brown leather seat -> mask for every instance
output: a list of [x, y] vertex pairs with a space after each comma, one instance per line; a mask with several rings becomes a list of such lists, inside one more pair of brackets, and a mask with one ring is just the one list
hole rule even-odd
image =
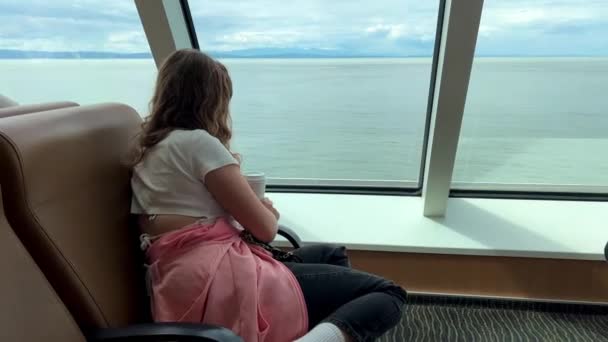
[[0, 94], [0, 109], [3, 108], [15, 106], [16, 106], [20, 105], [15, 101], [10, 98]]
[[0, 183], [6, 216], [12, 228], [89, 340], [103, 340], [122, 341], [134, 339], [141, 341], [224, 341], [237, 342], [242, 340], [226, 328], [199, 324], [156, 323], [132, 324], [149, 321], [149, 308], [145, 291], [141, 254], [138, 249], [137, 231], [130, 226], [130, 169], [126, 156], [134, 137], [139, 130], [141, 122], [139, 115], [130, 107], [118, 103], [66, 108], [0, 119]]
[[46, 341], [83, 342], [85, 339], [72, 317], [47, 280], [12, 230], [4, 214], [1, 196], [0, 199], [0, 273], [2, 277], [0, 284], [0, 341]]
[[26, 114], [51, 110], [55, 109], [71, 107], [78, 106], [78, 104], [74, 102], [64, 101], [59, 102], [53, 102], [36, 104], [22, 105], [17, 105], [8, 107], [0, 108], [0, 118], [3, 118], [17, 115]]
[[131, 107], [118, 104], [104, 104], [91, 106], [73, 107], [0, 119], [0, 180], [8, 219], [18, 236], [83, 329], [123, 326], [144, 320], [147, 308], [142, 301], [144, 297], [138, 256], [129, 222], [130, 192], [128, 167], [125, 162], [128, 146], [140, 127], [141, 119]]

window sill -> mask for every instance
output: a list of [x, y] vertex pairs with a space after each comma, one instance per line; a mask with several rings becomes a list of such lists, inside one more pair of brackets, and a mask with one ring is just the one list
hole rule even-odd
[[[421, 197], [279, 193], [269, 194], [282, 216], [280, 221], [297, 232], [304, 243], [334, 243], [343, 244], [354, 250], [496, 256], [594, 260], [604, 260], [604, 247], [608, 238], [608, 202], [585, 202], [495, 199], [449, 198], [447, 213], [444, 218], [427, 218], [422, 215], [422, 201]], [[277, 241], [279, 245], [286, 242]]]

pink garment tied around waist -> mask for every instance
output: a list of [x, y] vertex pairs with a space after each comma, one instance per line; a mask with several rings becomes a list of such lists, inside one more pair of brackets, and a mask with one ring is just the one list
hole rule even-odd
[[152, 291], [152, 311], [155, 322], [196, 322], [219, 325], [228, 328], [240, 336], [247, 342], [280, 342], [291, 341], [305, 334], [308, 328], [306, 305], [298, 282], [286, 266], [276, 260], [261, 248], [247, 244], [239, 236], [240, 232], [225, 219], [220, 219], [212, 224], [194, 224], [162, 236], [151, 245], [147, 252], [149, 263], [149, 274]]

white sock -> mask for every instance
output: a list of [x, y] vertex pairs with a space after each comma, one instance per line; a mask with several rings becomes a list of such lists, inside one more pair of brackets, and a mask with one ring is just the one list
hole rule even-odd
[[329, 323], [321, 323], [316, 326], [309, 332], [305, 335], [293, 342], [346, 342], [346, 338], [340, 329], [336, 325]]

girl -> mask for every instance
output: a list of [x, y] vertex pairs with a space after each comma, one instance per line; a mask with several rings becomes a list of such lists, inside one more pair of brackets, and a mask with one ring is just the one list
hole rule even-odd
[[403, 289], [393, 283], [376, 276], [351, 269], [343, 247], [311, 246], [294, 251], [300, 262], [279, 262], [252, 240], [268, 243], [275, 239], [279, 214], [269, 199], [258, 199], [241, 173], [238, 156], [230, 152], [231, 128], [229, 105], [232, 95], [232, 85], [227, 70], [222, 64], [197, 50], [179, 50], [169, 56], [159, 70], [155, 91], [151, 103], [151, 113], [144, 123], [139, 140], [132, 180], [132, 213], [137, 214], [149, 263], [148, 277], [151, 286], [153, 318], [157, 321], [176, 321], [215, 324], [229, 328], [249, 342], [322, 341], [372, 341], [394, 326], [400, 319], [406, 295]]

